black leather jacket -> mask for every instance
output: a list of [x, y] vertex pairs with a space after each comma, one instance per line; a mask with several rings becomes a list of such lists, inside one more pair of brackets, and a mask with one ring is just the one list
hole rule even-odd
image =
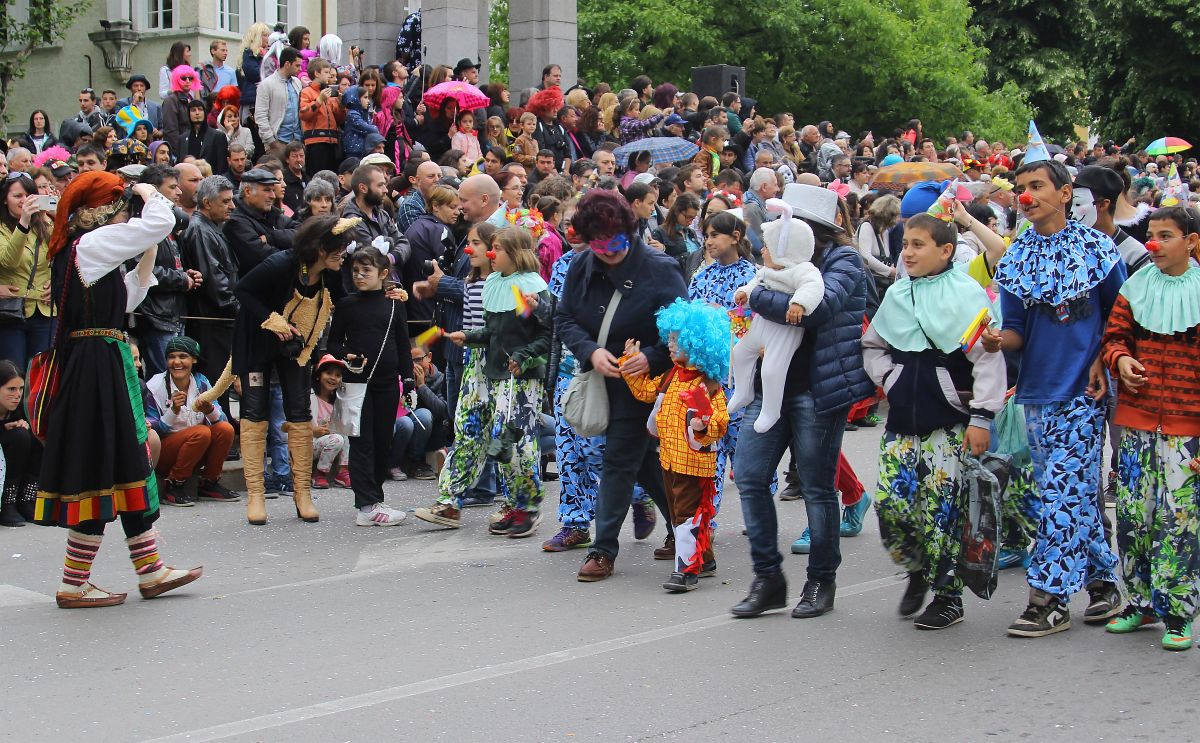
[[185, 212], [175, 206], [177, 226], [167, 238], [159, 243], [153, 272], [158, 284], [149, 289], [146, 297], [135, 311], [137, 325], [145, 324], [160, 332], [177, 332], [182, 317], [185, 313], [189, 280], [186, 273], [177, 239], [190, 222]]
[[197, 210], [180, 239], [180, 246], [185, 267], [199, 271], [203, 277], [202, 285], [186, 295], [188, 315], [194, 317], [209, 317], [234, 318], [239, 304], [233, 293], [238, 277], [238, 266], [220, 226], [214, 223]]

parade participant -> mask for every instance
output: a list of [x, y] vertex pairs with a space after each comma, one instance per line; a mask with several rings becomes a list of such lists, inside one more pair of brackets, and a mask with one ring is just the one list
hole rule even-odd
[[[718, 212], [708, 219], [704, 226], [706, 253], [713, 261], [702, 267], [691, 280], [688, 294], [690, 299], [717, 305], [740, 318], [742, 314], [734, 300], [735, 292], [754, 278], [757, 268], [753, 262], [750, 244], [746, 238], [749, 227], [732, 212]], [[719, 511], [727, 472], [731, 464], [743, 415], [730, 414], [729, 428], [717, 447], [715, 511]], [[733, 395], [733, 385], [727, 380], [723, 380], [726, 400]]]
[[[625, 362], [624, 371], [633, 374], [641, 369], [654, 376], [665, 372], [670, 365], [668, 352], [646, 317], [687, 293], [676, 261], [644, 244], [636, 234], [637, 220], [624, 198], [613, 192], [595, 188], [581, 199], [571, 222], [581, 239], [587, 242], [591, 251], [572, 259], [555, 319], [560, 338], [586, 371], [596, 369], [605, 379], [609, 415], [601, 480], [596, 497], [596, 539], [577, 577], [587, 583], [610, 578], [619, 548], [619, 533], [630, 506], [635, 482], [643, 487], [665, 516], [669, 512], [663, 489], [661, 469], [645, 426], [651, 407], [635, 398], [621, 379], [617, 359], [623, 352], [625, 339], [633, 339], [643, 344], [640, 352]], [[598, 343], [602, 323], [611, 326], [603, 347]], [[612, 306], [614, 294], [620, 294], [619, 306]]]
[[[345, 362], [330, 354], [325, 354], [316, 365], [310, 408], [313, 429], [315, 466], [316, 470], [313, 474], [313, 489], [329, 489], [331, 480], [340, 487], [350, 488], [350, 479], [348, 471], [349, 451], [348, 436], [330, 431], [337, 390], [341, 387], [346, 367]], [[338, 467], [335, 475], [330, 477], [336, 463]]]
[[[91, 566], [100, 546], [106, 524], [120, 517], [143, 598], [152, 598], [198, 579], [203, 569], [175, 570], [160, 561], [153, 526], [159, 514], [159, 503], [147, 451], [147, 424], [130, 350], [121, 331], [125, 314], [140, 302], [152, 280], [156, 246], [176, 225], [170, 202], [147, 183], [132, 186], [133, 199], [126, 195], [124, 180], [116, 173], [92, 172], [77, 176], [60, 197], [49, 253], [53, 260], [53, 296], [60, 298], [54, 363], [61, 368], [57, 392], [51, 399], [44, 420], [46, 436], [35, 522], [69, 528], [64, 575], [55, 599], [60, 608], [102, 607], [123, 603], [127, 594], [106, 592], [90, 583]], [[121, 268], [126, 260], [140, 256], [136, 269], [123, 279]]]
[[[729, 373], [729, 322], [727, 312], [703, 302], [679, 299], [656, 313], [660, 338], [668, 347], [674, 365], [663, 374], [652, 378], [644, 371], [623, 375], [636, 400], [655, 405], [648, 423], [651, 433], [660, 439], [659, 456], [675, 538], [674, 570], [662, 587], [671, 592], [688, 592], [698, 587], [698, 578], [715, 575], [716, 563], [712, 545], [712, 525], [716, 512], [714, 503], [717, 444], [725, 434], [729, 419], [721, 382]], [[640, 342], [627, 340], [623, 358], [634, 358], [640, 351]]]
[[[860, 257], [839, 223], [838, 196], [831, 191], [814, 185], [789, 184], [782, 195], [811, 228], [817, 245], [812, 261], [821, 271], [825, 294], [815, 312], [800, 319], [807, 336], [791, 360], [784, 389], [785, 415], [764, 435], [748, 425], [741, 428], [735, 458], [735, 479], [740, 493], [755, 576], [745, 599], [730, 610], [737, 617], [753, 617], [787, 604], [787, 587], [778, 546], [778, 523], [770, 486], [784, 452], [790, 448], [794, 455], [811, 533], [807, 574], [800, 601], [791, 613], [794, 618], [815, 618], [833, 610], [836, 593], [836, 573], [841, 561], [837, 483], [842, 438], [849, 406], [867, 396], [874, 387], [862, 367], [860, 341], [866, 306], [867, 280]], [[750, 298], [750, 309], [780, 324], [786, 323], [792, 295], [759, 287]], [[760, 403], [758, 394], [745, 413], [747, 422], [757, 418]]]
[[[553, 397], [555, 428], [555, 449], [557, 466], [561, 477], [558, 516], [562, 528], [541, 546], [545, 552], [560, 552], [591, 546], [590, 525], [595, 516], [596, 495], [601, 478], [605, 443], [604, 436], [584, 437], [577, 434], [562, 414], [562, 399], [571, 380], [579, 371], [579, 363], [569, 349], [564, 346], [556, 334], [552, 342], [551, 370], [556, 382]], [[563, 289], [571, 261], [589, 248], [569, 229], [566, 243], [576, 243], [553, 266], [548, 290], [559, 304], [563, 299]], [[640, 487], [636, 487], [632, 497], [635, 539], [644, 539], [652, 533], [657, 520], [654, 504]], [[655, 559], [674, 559], [674, 536], [669, 532], [665, 547], [655, 550]], [[554, 364], [555, 352], [561, 348], [558, 364]]]
[[1200, 254], [1200, 214], [1192, 207], [1171, 205], [1150, 215], [1148, 235], [1153, 265], [1136, 272], [1122, 287], [1110, 314], [1104, 338], [1103, 362], [1120, 384], [1115, 422], [1124, 427], [1119, 458], [1117, 529], [1122, 572], [1130, 600], [1120, 614], [1109, 621], [1106, 630], [1119, 635], [1161, 621], [1167, 626], [1160, 645], [1166, 650], [1186, 650], [1192, 646], [1192, 623], [1200, 604], [1197, 558], [1200, 552], [1195, 525], [1200, 498], [1200, 378], [1200, 270], [1193, 263]]
[[160, 500], [171, 505], [193, 506], [190, 496], [183, 491], [185, 482], [203, 461], [203, 469], [197, 491], [197, 499], [227, 502], [239, 501], [240, 497], [219, 483], [223, 467], [234, 438], [234, 430], [219, 402], [201, 402], [193, 409], [199, 395], [212, 389], [209, 380], [200, 372], [192, 373], [200, 358], [201, 348], [196, 341], [186, 336], [175, 336], [167, 341], [165, 348], [166, 370], [153, 376], [147, 383], [155, 408], [156, 427], [161, 439], [161, 453], [156, 468], [166, 485]]
[[308, 394], [310, 357], [326, 326], [334, 301], [343, 296], [340, 269], [356, 220], [327, 216], [311, 218], [297, 230], [293, 249], [273, 253], [240, 279], [234, 293], [240, 305], [235, 319], [231, 366], [241, 385], [241, 443], [247, 487], [247, 518], [250, 524], [263, 525], [267, 520], [263, 466], [270, 406], [270, 382], [272, 371], [277, 376], [282, 394], [297, 516], [310, 523], [320, 520], [311, 498], [312, 438]]
[[[979, 458], [988, 448], [990, 422], [1004, 404], [1005, 374], [1003, 355], [987, 352], [978, 342], [968, 352], [960, 348], [962, 329], [982, 310], [992, 311], [987, 292], [964, 271], [954, 270], [952, 261], [958, 233], [952, 224], [927, 214], [911, 217], [906, 224], [902, 255], [907, 274], [890, 288], [862, 340], [864, 365], [872, 380], [887, 391], [890, 409], [881, 448], [876, 506], [883, 541], [894, 561], [908, 571], [908, 585], [898, 611], [906, 618], [920, 611], [930, 586], [935, 598], [913, 624], [919, 629], [943, 629], [963, 620], [962, 581], [955, 573], [961, 542], [962, 461], [966, 453]], [[950, 379], [953, 389], [948, 391], [940, 380]]]
[[[493, 269], [482, 286], [484, 328], [467, 332], [457, 331], [448, 336], [455, 344], [487, 348], [482, 365], [484, 383], [468, 389], [466, 378], [456, 414], [456, 438], [439, 479], [440, 499], [430, 508], [418, 508], [413, 515], [431, 523], [457, 528], [461, 522], [455, 497], [478, 480], [487, 457], [495, 458], [507, 498], [503, 516], [489, 527], [490, 533], [519, 539], [531, 535], [540, 518], [539, 509], [543, 493], [538, 446], [539, 409], [552, 330], [550, 296], [539, 274], [534, 238], [527, 228], [514, 225], [498, 231], [492, 239], [490, 255]], [[458, 419], [470, 415], [470, 422], [460, 427]]]
[[982, 340], [990, 350], [1022, 351], [1022, 364], [1016, 387], [1016, 400], [1024, 407], [1042, 511], [1027, 577], [1031, 589], [1028, 607], [1007, 631], [1013, 636], [1038, 637], [1070, 629], [1069, 596], [1087, 586], [1090, 602], [1084, 613], [1084, 623], [1100, 623], [1122, 610], [1114, 569], [1117, 561], [1104, 537], [1097, 505], [1100, 448], [1107, 384], [1099, 353], [1103, 325], [1125, 278], [1125, 267], [1111, 238], [1066, 217], [1072, 194], [1070, 174], [1062, 164], [1050, 159], [1037, 136], [1015, 176], [1020, 207], [1033, 226], [1021, 233], [998, 264], [995, 279], [1001, 290], [1002, 332], [986, 331]]
[[356, 524], [360, 526], [392, 526], [404, 521], [407, 512], [384, 505], [383, 484], [389, 477], [392, 438], [402, 382], [411, 387], [413, 371], [404, 301], [408, 295], [401, 291], [403, 299], [397, 301], [385, 293], [385, 285], [391, 270], [391, 260], [377, 249], [367, 246], [354, 251], [351, 267], [355, 291], [339, 302], [329, 334], [328, 347], [331, 354], [347, 362], [346, 382], [367, 384], [361, 404], [358, 433], [350, 437], [350, 480], [357, 510]]
[[793, 219], [791, 206], [782, 200], [770, 199], [766, 205], [767, 211], [782, 214], [781, 218], [763, 225], [763, 265], [753, 279], [734, 293], [734, 300], [740, 308], [746, 305], [752, 292], [761, 284], [774, 291], [786, 292], [792, 297], [787, 314], [788, 325], [779, 325], [763, 317], [756, 317], [751, 321], [749, 330], [734, 349], [733, 364], [735, 392], [729, 403], [730, 412], [736, 413], [753, 401], [755, 395], [754, 374], [761, 354], [765, 354], [758, 372], [761, 376], [763, 403], [753, 426], [760, 433], [766, 433], [779, 420], [785, 383], [792, 357], [803, 341], [805, 331], [797, 325], [806, 314], [811, 314], [822, 299], [824, 288], [820, 273], [811, 261], [815, 245], [813, 232], [803, 220]]

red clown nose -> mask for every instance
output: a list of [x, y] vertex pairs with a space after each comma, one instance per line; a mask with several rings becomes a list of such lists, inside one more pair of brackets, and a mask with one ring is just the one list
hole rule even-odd
[[1018, 198], [1019, 203], [1024, 206], [1031, 206], [1034, 201], [1033, 195], [1028, 192], [1022, 192]]
[[469, 256], [474, 256], [475, 252], [474, 248], [468, 245], [463, 248], [465, 254]]
[[492, 250], [490, 250], [485, 253], [486, 257], [490, 260], [494, 260], [496, 257], [496, 251]]
[[1152, 253], [1156, 253], [1160, 250], [1161, 246], [1158, 240], [1151, 240], [1146, 243], [1146, 249]]

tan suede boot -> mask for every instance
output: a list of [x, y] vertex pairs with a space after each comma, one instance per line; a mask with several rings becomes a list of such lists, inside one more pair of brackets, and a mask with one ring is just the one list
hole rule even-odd
[[293, 478], [294, 500], [298, 517], [307, 522], [319, 522], [319, 513], [313, 504], [311, 494], [311, 479], [313, 460], [313, 441], [311, 423], [286, 423], [283, 429], [287, 431], [288, 447]]
[[247, 518], [249, 523], [255, 525], [264, 525], [267, 521], [267, 512], [265, 500], [264, 463], [267, 431], [269, 423], [265, 421], [251, 421], [243, 419], [240, 426], [241, 449], [247, 493]]

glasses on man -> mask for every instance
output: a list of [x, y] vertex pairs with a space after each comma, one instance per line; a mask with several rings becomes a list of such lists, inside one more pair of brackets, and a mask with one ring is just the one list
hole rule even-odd
[[95, 93], [94, 89], [90, 88], [85, 88], [80, 91], [80, 94], [88, 94], [94, 97]]

